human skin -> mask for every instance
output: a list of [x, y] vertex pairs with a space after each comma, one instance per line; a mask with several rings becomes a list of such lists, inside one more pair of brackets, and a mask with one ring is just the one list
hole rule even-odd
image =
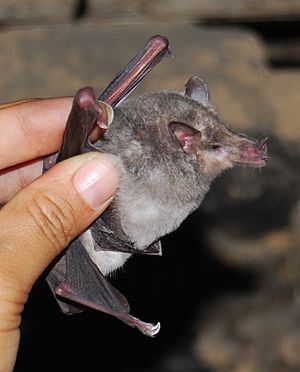
[[78, 235], [105, 210], [111, 201], [118, 185], [118, 172], [111, 159], [104, 154], [94, 152], [81, 155], [61, 162], [42, 175], [42, 158], [58, 150], [60, 145], [67, 117], [71, 107], [72, 98], [57, 98], [53, 99], [20, 101], [0, 106], [0, 204], [5, 204], [0, 211], [0, 372], [13, 371], [20, 338], [19, 326], [21, 321], [21, 314], [33, 284], [53, 259]]

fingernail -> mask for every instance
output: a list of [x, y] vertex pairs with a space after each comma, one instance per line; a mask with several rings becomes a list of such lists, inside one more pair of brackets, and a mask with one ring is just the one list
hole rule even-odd
[[104, 155], [101, 155], [101, 157], [93, 159], [86, 164], [82, 166], [75, 176], [74, 180], [76, 188], [89, 205], [94, 209], [96, 209], [106, 202], [110, 198], [113, 196], [117, 188], [119, 179], [117, 169], [114, 163]]

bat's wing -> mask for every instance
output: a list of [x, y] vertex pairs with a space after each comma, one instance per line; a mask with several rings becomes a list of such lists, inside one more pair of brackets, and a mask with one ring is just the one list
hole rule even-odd
[[[77, 238], [70, 246], [65, 253], [54, 266], [48, 275], [46, 279], [62, 311], [67, 314], [72, 314], [83, 311], [84, 307], [88, 307], [113, 315], [127, 324], [136, 327], [143, 333], [150, 336], [154, 336], [160, 329], [159, 323], [155, 325], [143, 322], [129, 314], [130, 308], [127, 300], [103, 275], [91, 259], [79, 239]], [[93, 91], [89, 87], [79, 91], [74, 98], [72, 109], [69, 117], [63, 139], [62, 145], [56, 161], [60, 161], [80, 153], [84, 151], [89, 134], [94, 124], [103, 120], [103, 110], [96, 101]], [[124, 245], [125, 240], [116, 238], [111, 230], [102, 223], [96, 222], [95, 228], [92, 233], [94, 237], [98, 237], [98, 244], [111, 250], [123, 252], [133, 249], [129, 243]], [[97, 231], [100, 226], [102, 231]], [[107, 235], [100, 239], [103, 234]]]
[[54, 154], [44, 159], [43, 166], [43, 171], [47, 171], [49, 169], [56, 163], [85, 152], [86, 148], [86, 144], [94, 126], [97, 125], [100, 131], [100, 136], [107, 127], [107, 123], [111, 122], [113, 118], [113, 111], [110, 106], [103, 102], [97, 102], [93, 90], [88, 87], [79, 90], [74, 97], [71, 111], [68, 117], [59, 154]]
[[[103, 275], [90, 258], [79, 239], [76, 239], [48, 274], [47, 281], [52, 291], [55, 295], [63, 312], [71, 314], [82, 310], [81, 307], [89, 307], [112, 315], [126, 323], [137, 328], [146, 335], [153, 336], [160, 330], [160, 324], [154, 325], [149, 323], [145, 323], [129, 314], [130, 308], [126, 299]], [[55, 163], [87, 151], [86, 145], [90, 134], [95, 124], [104, 129], [109, 120], [109, 113], [105, 104], [97, 102], [92, 89], [86, 88], [81, 90], [75, 95], [72, 108], [66, 126], [60, 151], [57, 157], [50, 157], [44, 161], [44, 170], [48, 169]], [[169, 54], [167, 38], [157, 36], [150, 39], [143, 49], [125, 68], [108, 87], [99, 98], [114, 107], [118, 105], [139, 83], [144, 76], [165, 56]], [[109, 246], [109, 239], [113, 239], [111, 231], [106, 231], [107, 235], [106, 241], [102, 242], [103, 246]], [[115, 239], [113, 243], [116, 244], [116, 250], [124, 252], [120, 242]], [[160, 251], [160, 246], [158, 242], [149, 251]], [[128, 250], [133, 247], [128, 244]], [[95, 233], [94, 237], [100, 235]], [[110, 243], [110, 251], [112, 246]]]
[[114, 107], [118, 105], [128, 97], [138, 85], [145, 76], [165, 57], [169, 56], [171, 53], [168, 47], [169, 43], [166, 37], [159, 35], [155, 35], [148, 40], [144, 47], [137, 54], [117, 75], [99, 97], [98, 99], [107, 103]]
[[129, 314], [130, 308], [128, 301], [102, 274], [97, 267], [92, 261], [78, 239], [76, 239], [66, 253], [62, 263], [61, 260], [55, 270], [55, 275], [50, 279], [52, 282], [56, 280], [54, 284], [59, 283], [54, 290], [59, 299], [67, 300], [67, 303], [60, 301], [62, 305], [62, 310], [73, 313], [74, 309], [77, 313], [77, 309], [72, 306], [72, 303], [77, 304], [104, 312], [114, 316], [129, 325], [137, 328], [143, 333], [149, 336], [153, 336], [160, 330], [160, 323], [154, 325], [150, 323], [146, 323], [136, 318]]
[[[129, 314], [130, 308], [127, 300], [103, 275], [95, 265], [82, 245], [80, 239], [76, 239], [62, 256], [49, 273], [46, 279], [60, 306], [62, 311], [67, 314], [72, 314], [82, 311], [84, 307], [89, 307], [112, 315], [126, 323], [137, 328], [146, 335], [153, 336], [159, 331], [160, 325], [155, 325], [143, 322]], [[98, 107], [94, 94], [90, 88], [86, 88], [79, 91], [74, 98], [72, 109], [67, 124], [61, 148], [56, 161], [60, 161], [80, 153], [84, 151], [87, 139], [96, 121], [101, 121], [103, 116], [102, 108]]]
[[[94, 93], [91, 88], [85, 88], [78, 91], [73, 100], [72, 108], [67, 121], [62, 143], [59, 153], [46, 158], [43, 165], [44, 171], [47, 170], [57, 162], [61, 161], [70, 157], [81, 153], [84, 151], [87, 139], [95, 123], [100, 121], [103, 116], [103, 111], [101, 106], [97, 104]], [[63, 254], [49, 272], [46, 279], [50, 288], [55, 296], [57, 287], [66, 280], [67, 276], [72, 271], [67, 268], [70, 259], [67, 263], [66, 254]], [[56, 299], [61, 309], [64, 313], [71, 314], [82, 311], [77, 307], [60, 300]], [[73, 242], [69, 249], [72, 249]]]

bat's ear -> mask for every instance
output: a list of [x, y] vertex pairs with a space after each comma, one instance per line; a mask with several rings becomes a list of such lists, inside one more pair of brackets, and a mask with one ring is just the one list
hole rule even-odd
[[185, 86], [185, 95], [200, 103], [201, 104], [206, 107], [211, 107], [212, 105], [210, 97], [210, 93], [208, 89], [207, 85], [200, 77], [196, 76], [192, 76], [187, 82]]
[[195, 154], [197, 149], [197, 141], [198, 143], [201, 137], [201, 133], [197, 130], [194, 128], [189, 126], [189, 125], [179, 122], [172, 122], [169, 124], [169, 128], [171, 132], [175, 137], [179, 143], [185, 153], [190, 154]]

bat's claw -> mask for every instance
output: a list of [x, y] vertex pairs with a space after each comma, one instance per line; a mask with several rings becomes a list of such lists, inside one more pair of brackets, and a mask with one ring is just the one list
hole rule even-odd
[[146, 327], [146, 333], [144, 332], [146, 335], [153, 337], [159, 332], [161, 327], [160, 323], [159, 321], [156, 325], [152, 324], [150, 324], [148, 323]]
[[161, 327], [160, 322], [156, 323], [158, 324], [147, 323], [142, 321], [137, 318], [131, 316], [130, 322], [127, 321], [126, 323], [134, 327], [138, 328], [141, 332], [147, 336], [153, 337], [159, 332]]
[[103, 114], [99, 116], [97, 120], [97, 124], [100, 128], [105, 129], [107, 129], [110, 124], [112, 123], [114, 116], [114, 111], [112, 107], [110, 105], [103, 101], [97, 100], [97, 102], [103, 111]]

